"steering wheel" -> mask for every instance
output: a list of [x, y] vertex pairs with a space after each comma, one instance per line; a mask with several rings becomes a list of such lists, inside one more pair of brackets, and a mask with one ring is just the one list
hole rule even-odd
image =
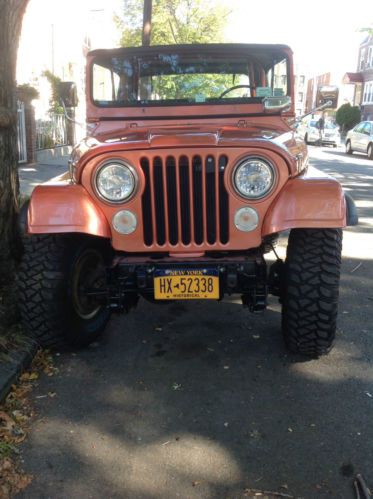
[[233, 86], [224, 91], [218, 98], [222, 98], [228, 93], [234, 90], [242, 88], [253, 88], [253, 86], [251, 85], [241, 84], [243, 85], [239, 85]]

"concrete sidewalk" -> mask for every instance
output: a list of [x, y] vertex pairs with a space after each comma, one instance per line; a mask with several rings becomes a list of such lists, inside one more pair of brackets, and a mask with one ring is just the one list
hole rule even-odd
[[34, 188], [38, 185], [54, 178], [66, 172], [68, 168], [68, 162], [70, 155], [71, 147], [62, 147], [51, 150], [45, 150], [37, 152], [37, 163], [24, 165], [19, 165], [20, 192], [24, 196], [30, 196]]

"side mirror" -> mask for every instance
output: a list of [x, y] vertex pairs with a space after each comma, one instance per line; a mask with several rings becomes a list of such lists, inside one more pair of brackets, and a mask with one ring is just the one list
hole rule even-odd
[[77, 90], [75, 82], [60, 82], [58, 86], [58, 92], [59, 98], [63, 101], [65, 106], [69, 108], [77, 107], [78, 103]]

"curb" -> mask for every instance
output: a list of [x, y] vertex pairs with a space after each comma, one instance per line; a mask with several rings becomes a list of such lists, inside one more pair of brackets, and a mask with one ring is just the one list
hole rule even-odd
[[8, 394], [12, 386], [17, 380], [24, 370], [27, 369], [30, 365], [38, 348], [37, 343], [31, 339], [28, 344], [24, 346], [22, 350], [9, 354], [9, 360], [1, 362], [0, 369], [0, 403], [2, 403]]

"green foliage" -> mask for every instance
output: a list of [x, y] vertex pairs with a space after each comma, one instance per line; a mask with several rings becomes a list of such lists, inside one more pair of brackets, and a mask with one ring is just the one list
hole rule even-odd
[[0, 459], [7, 458], [5, 457], [10, 457], [16, 450], [16, 448], [12, 445], [6, 442], [0, 442]]
[[39, 93], [35, 88], [28, 84], [22, 84], [17, 86], [17, 91], [20, 97], [30, 101], [39, 98]]
[[54, 75], [51, 71], [45, 70], [41, 75], [47, 79], [51, 86], [51, 97], [49, 101], [50, 107], [49, 112], [53, 114], [56, 113], [63, 113], [63, 109], [60, 103], [59, 94], [59, 85], [62, 80], [58, 76]]
[[[211, 2], [207, 0], [153, 0], [151, 41], [152, 45], [207, 43], [222, 42], [224, 35], [224, 30], [230, 10], [216, 2]], [[232, 77], [225, 75], [178, 75], [177, 79], [171, 76], [164, 76], [153, 82], [153, 90], [163, 98], [173, 99], [193, 97], [198, 93], [205, 94], [208, 86], [209, 97], [218, 96], [227, 88], [232, 85]], [[123, 0], [123, 14], [116, 17], [116, 21], [121, 30], [120, 44], [125, 47], [140, 46], [142, 42], [143, 0]]]
[[[212, 43], [222, 41], [225, 27], [229, 13], [228, 9], [217, 2], [212, 2], [208, 0], [153, 0], [152, 25], [151, 44], [156, 45], [202, 43]], [[143, 6], [143, 0], [123, 0], [123, 14], [116, 17], [116, 21], [122, 32], [120, 42], [121, 46], [141, 46], [142, 34]]]
[[[179, 75], [165, 75], [154, 79], [152, 83], [153, 86], [152, 91], [162, 99], [191, 99], [194, 101], [199, 94], [202, 98], [218, 98], [225, 90], [234, 85], [232, 75], [220, 74], [187, 74]], [[233, 92], [228, 96], [234, 96]]]
[[368, 27], [365, 27], [360, 29], [359, 32], [363, 32], [368, 34], [369, 36], [373, 36], [373, 23], [370, 23], [372, 24]]
[[361, 114], [360, 110], [358, 106], [352, 106], [348, 103], [341, 106], [337, 111], [336, 115], [336, 119], [337, 123], [341, 126], [343, 132], [347, 131], [354, 127], [355, 125], [361, 121]]

